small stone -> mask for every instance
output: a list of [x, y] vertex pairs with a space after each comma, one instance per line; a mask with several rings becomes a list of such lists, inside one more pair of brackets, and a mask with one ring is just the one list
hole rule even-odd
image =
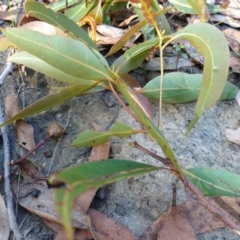
[[59, 113], [55, 116], [59, 119], [63, 116], [61, 115], [63, 114]]
[[120, 153], [122, 150], [122, 148], [120, 144], [116, 145], [112, 145], [111, 150], [112, 153], [115, 154]]
[[59, 160], [57, 159], [55, 159], [54, 162], [55, 164], [59, 164]]
[[126, 215], [126, 211], [124, 207], [118, 204], [117, 205], [115, 209], [115, 213], [119, 215], [120, 216], [125, 216]]
[[48, 158], [52, 157], [52, 151], [48, 150], [44, 152], [44, 156]]

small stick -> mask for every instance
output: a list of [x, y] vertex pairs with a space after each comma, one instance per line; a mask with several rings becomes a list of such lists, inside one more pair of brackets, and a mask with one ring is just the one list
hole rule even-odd
[[6, 67], [2, 73], [1, 72], [0, 79], [0, 87], [2, 86], [5, 80], [10, 73], [12, 73], [13, 65], [13, 63], [12, 62], [8, 62]]
[[24, 160], [34, 152], [41, 146], [50, 138], [52, 137], [48, 135], [45, 139], [42, 140], [29, 151], [25, 154], [19, 158], [15, 160], [11, 160], [10, 165], [17, 165], [18, 163], [23, 161]]
[[[10, 172], [10, 168], [9, 164], [10, 160], [9, 141], [7, 133], [7, 130], [5, 126], [4, 125], [1, 129], [3, 141], [4, 153], [4, 184], [5, 192], [6, 202], [9, 218], [10, 227], [14, 234], [17, 240], [22, 240], [23, 238], [23, 236], [17, 224], [16, 219], [14, 212], [13, 205], [13, 196], [12, 192], [10, 188], [10, 178], [9, 180]], [[0, 123], [2, 123], [4, 122], [4, 118], [3, 113], [1, 106], [0, 107]]]

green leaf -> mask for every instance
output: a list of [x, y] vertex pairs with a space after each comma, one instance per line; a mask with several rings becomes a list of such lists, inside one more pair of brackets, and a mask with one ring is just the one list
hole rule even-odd
[[[109, 56], [115, 53], [122, 48], [122, 47], [134, 34], [136, 32], [140, 29], [145, 25], [147, 24], [147, 22], [144, 18], [143, 20], [136, 24], [127, 31], [117, 42], [113, 45], [108, 53], [105, 57]], [[158, 16], [164, 16], [164, 13], [172, 9], [173, 8], [168, 8], [160, 10], [155, 14]]]
[[[161, 25], [161, 30], [166, 32], [165, 33], [166, 35], [171, 34], [171, 27], [165, 15], [166, 14], [161, 14], [160, 17], [159, 15], [157, 20]], [[160, 6], [157, 0], [150, 0], [151, 5], [154, 9], [156, 12], [157, 15], [157, 12], [167, 9], [165, 8], [161, 10]]]
[[72, 76], [79, 78], [93, 80], [111, 80], [108, 69], [108, 65], [104, 57], [98, 52], [93, 49], [87, 47], [84, 43], [77, 41], [73, 39], [64, 38], [59, 36], [46, 36], [42, 34], [35, 31], [24, 29], [10, 28], [6, 28], [4, 33], [8, 39], [15, 44], [20, 48], [36, 56], [52, 66]]
[[[145, 41], [152, 39], [155, 37], [155, 29], [153, 25], [149, 24], [145, 24], [142, 28], [143, 29], [141, 29], [145, 39]], [[138, 16], [139, 20], [141, 21], [145, 19], [144, 14], [143, 16], [143, 12], [141, 8], [141, 4], [139, 3], [135, 4], [133, 4], [134, 8], [134, 10]]]
[[22, 64], [38, 72], [40, 72], [48, 76], [56, 79], [69, 84], [90, 85], [94, 84], [97, 81], [83, 79], [71, 76], [71, 75], [65, 73], [58, 69], [53, 67], [47, 63], [31, 54], [24, 51], [20, 52], [18, 52], [14, 54], [8, 58], [8, 61], [20, 64]]
[[0, 51], [2, 52], [8, 49], [9, 46], [13, 46], [13, 44], [8, 40], [10, 39], [8, 39], [4, 36], [0, 38]]
[[240, 197], [240, 176], [232, 172], [228, 171], [224, 169], [218, 169], [203, 167], [196, 167], [198, 168], [184, 169], [183, 170], [183, 171], [196, 187], [206, 196], [218, 197], [223, 196]]
[[55, 200], [58, 211], [63, 221], [64, 226], [67, 231], [68, 235], [68, 239], [72, 239], [73, 230], [71, 224], [71, 209], [75, 198], [89, 189], [101, 187], [105, 185], [122, 179], [136, 176], [158, 170], [159, 168], [141, 163], [136, 162], [128, 160], [106, 160], [100, 161], [87, 163], [78, 165], [78, 166], [65, 169], [59, 173], [54, 175], [50, 176], [49, 181], [57, 179], [66, 183], [68, 187], [66, 188], [60, 188], [55, 191]]
[[149, 52], [154, 46], [158, 44], [159, 40], [159, 38], [154, 38], [150, 40], [133, 47], [128, 50], [121, 56], [117, 59], [115, 60], [111, 67], [115, 72], [124, 72], [126, 73], [136, 68], [142, 63]]
[[[169, 103], [183, 103], [193, 101], [198, 99], [200, 92], [202, 82], [203, 74], [189, 74], [181, 72], [175, 72], [169, 73], [164, 75], [163, 79], [162, 92], [162, 101]], [[160, 82], [160, 77], [156, 77], [146, 84], [140, 93], [147, 97], [152, 99], [159, 100]], [[234, 99], [239, 91], [239, 88], [227, 81], [224, 88], [219, 100]]]
[[98, 1], [91, 1], [87, 3], [87, 6], [82, 0], [82, 2], [78, 4], [78, 5], [71, 8], [66, 11], [65, 15], [69, 17], [68, 18], [74, 21], [74, 22], [78, 22], [80, 20], [90, 12], [98, 3]]
[[[184, 13], [190, 14], [194, 14], [199, 13], [189, 4], [188, 0], [169, 0], [169, 3], [173, 6], [175, 7], [180, 11]], [[223, 11], [223, 8], [219, 7], [218, 5], [214, 5], [206, 4], [208, 8], [210, 13], [215, 13]], [[197, 4], [198, 2], [199, 1], [192, 0], [193, 4]]]
[[[56, 12], [60, 10], [62, 10], [66, 8], [66, 0], [59, 0], [59, 1], [54, 3], [50, 8], [54, 11]], [[78, 1], [80, 0], [68, 0], [67, 4], [69, 8], [71, 6]]]
[[102, 7], [103, 19], [103, 23], [109, 25], [111, 25], [111, 20], [109, 16], [109, 13], [108, 12], [111, 6], [111, 5], [115, 5], [112, 3], [112, 0], [106, 0]]
[[63, 102], [75, 96], [82, 94], [86, 92], [97, 85], [98, 83], [97, 81], [96, 83], [91, 85], [92, 86], [73, 85], [66, 87], [62, 89], [58, 92], [53, 94], [51, 94], [35, 102], [29, 106], [22, 110], [12, 117], [3, 123], [1, 126], [3, 126], [19, 119], [25, 118], [26, 117], [43, 111]]
[[37, 18], [52, 25], [61, 29], [65, 31], [68, 31], [70, 36], [73, 38], [78, 39], [89, 45], [91, 47], [97, 50], [97, 48], [95, 44], [83, 29], [79, 26], [73, 21], [68, 18], [68, 17], [61, 13], [57, 13], [50, 9], [45, 7], [44, 5], [38, 2], [34, 1], [27, 1], [25, 4], [25, 8], [26, 14]]
[[188, 128], [188, 132], [191, 130], [202, 115], [206, 109], [212, 106], [217, 102], [220, 97], [225, 85], [226, 80], [227, 80], [229, 64], [229, 51], [228, 44], [225, 37], [221, 31], [217, 28], [209, 24], [205, 23], [200, 23], [196, 24], [189, 25], [172, 36], [172, 39], [167, 42], [166, 44], [174, 40], [183, 39], [189, 41], [204, 57], [203, 80], [200, 93], [195, 111], [195, 116], [190, 123]]
[[141, 131], [132, 129], [132, 128], [122, 123], [118, 122], [116, 122], [110, 130], [106, 132], [98, 132], [87, 130], [78, 135], [78, 136], [74, 141], [72, 144], [72, 146], [80, 147], [89, 146], [97, 146], [102, 144], [108, 141], [111, 137], [116, 136], [120, 138], [122, 138], [130, 136], [138, 133], [143, 131]]

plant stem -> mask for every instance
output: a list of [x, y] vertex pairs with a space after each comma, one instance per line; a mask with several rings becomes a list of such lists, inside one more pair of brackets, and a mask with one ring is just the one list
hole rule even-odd
[[50, 138], [52, 137], [49, 135], [44, 139], [42, 140], [29, 151], [25, 154], [19, 158], [15, 160], [12, 160], [10, 164], [11, 165], [17, 165], [18, 163], [23, 161], [24, 160], [34, 152], [41, 146]]
[[138, 118], [140, 123], [144, 126], [149, 133], [153, 136], [159, 145], [162, 149], [165, 155], [171, 162], [179, 173], [181, 177], [182, 173], [182, 172], [177, 160], [177, 159], [172, 149], [165, 138], [162, 133], [149, 117], [146, 115], [141, 105], [138, 103], [137, 98], [133, 92], [116, 73], [112, 73], [115, 77], [114, 82], [120, 92], [126, 100], [131, 108]]
[[159, 44], [160, 58], [160, 82], [159, 99], [159, 108], [158, 125], [159, 129], [163, 128], [162, 127], [162, 93], [163, 77], [163, 72], [164, 74], [163, 67], [163, 56], [162, 41], [162, 37], [160, 34], [159, 38], [160, 40]]

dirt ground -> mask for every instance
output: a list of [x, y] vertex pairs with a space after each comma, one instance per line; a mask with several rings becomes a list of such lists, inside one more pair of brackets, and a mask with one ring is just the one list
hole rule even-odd
[[[240, 146], [227, 142], [224, 131], [228, 128], [235, 129], [239, 127], [240, 109], [235, 100], [219, 102], [205, 113], [187, 138], [185, 134], [189, 120], [193, 117], [195, 102], [186, 104], [178, 104], [174, 105], [168, 104], [163, 104], [163, 133], [173, 148], [182, 166], [188, 168], [198, 166], [221, 167], [235, 172], [240, 175]], [[26, 119], [27, 122], [33, 124], [36, 143], [45, 137], [45, 130], [50, 123], [56, 122], [67, 128], [67, 133], [58, 144], [51, 172], [55, 172], [71, 165], [87, 161], [91, 148], [76, 148], [69, 146], [79, 133], [87, 129], [93, 129], [89, 118], [107, 130], [116, 121], [121, 121], [138, 130], [139, 126], [125, 111], [109, 91], [104, 94], [100, 92], [75, 98], [44, 112]], [[151, 222], [155, 220], [170, 207], [172, 199], [172, 183], [176, 179], [165, 170], [148, 174], [132, 179], [123, 180], [108, 186], [98, 192], [92, 206], [107, 214], [128, 227], [139, 237]], [[58, 82], [38, 73], [27, 69], [28, 77], [21, 76], [17, 69], [12, 76], [8, 77], [0, 91], [1, 106], [4, 107], [4, 101], [6, 97], [14, 88], [13, 78], [18, 85], [25, 85], [25, 90], [20, 92], [21, 107], [28, 105], [52, 91], [46, 85], [59, 86]], [[116, 158], [129, 159], [154, 165], [161, 166], [156, 160], [129, 146], [129, 142], [136, 141], [155, 153], [162, 155], [162, 151], [155, 142], [151, 142], [143, 133], [124, 139], [112, 138], [111, 143], [111, 149], [110, 158]], [[26, 239], [42, 239], [47, 240], [54, 239], [55, 233], [37, 216], [30, 213], [18, 206], [17, 220]], [[46, 157], [47, 150], [53, 153], [57, 143], [56, 141], [49, 141], [37, 151], [34, 156], [29, 157], [41, 170], [44, 175], [48, 173], [52, 158]], [[229, 229], [225, 228], [198, 235], [198, 240], [219, 239], [236, 240], [240, 238]], [[8, 131], [10, 140], [11, 158], [13, 159], [26, 152], [20, 148], [17, 142], [16, 134], [12, 125], [8, 125]], [[145, 84], [149, 73], [138, 69], [132, 74], [139, 80], [141, 84]], [[186, 199], [183, 186], [177, 183], [178, 193], [177, 202], [181, 203]], [[157, 121], [158, 107], [156, 102], [152, 102], [155, 120]], [[18, 170], [13, 167], [11, 178], [18, 178]], [[0, 181], [0, 193], [4, 196], [4, 188], [3, 181]], [[1, 58], [1, 72], [4, 67], [5, 57]], [[3, 175], [3, 161], [1, 161], [0, 174]], [[237, 75], [230, 75], [236, 81], [240, 80]], [[108, 104], [114, 106], [109, 108], [105, 105], [103, 98]], [[3, 160], [3, 150], [0, 146], [0, 155]]]

